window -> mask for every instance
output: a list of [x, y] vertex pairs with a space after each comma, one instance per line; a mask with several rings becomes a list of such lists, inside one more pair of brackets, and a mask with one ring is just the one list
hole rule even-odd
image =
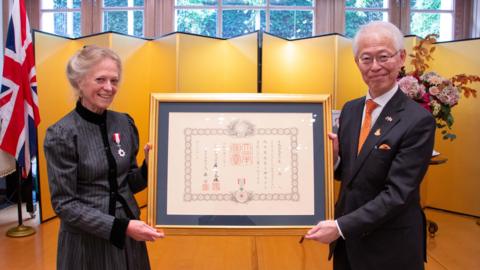
[[432, 33], [438, 34], [439, 36], [438, 40], [453, 40], [453, 21], [454, 15], [453, 0], [410, 0], [410, 33], [422, 37]]
[[[450, 40], [454, 39], [454, 24], [462, 25], [461, 16], [457, 16], [460, 21], [456, 21], [455, 14], [455, 4], [459, 6], [458, 13], [461, 14], [460, 10], [465, 9], [465, 1], [457, 0], [398, 0], [394, 1], [390, 0], [345, 0], [345, 35], [352, 38], [361, 25], [370, 21], [377, 20], [390, 21], [399, 26], [402, 31], [406, 34], [414, 34], [421, 37], [424, 37], [429, 34], [434, 33], [439, 34], [438, 41]], [[462, 36], [461, 32], [456, 36]]]
[[361, 25], [369, 22], [378, 20], [387, 21], [389, 20], [388, 16], [389, 8], [389, 0], [372, 0], [362, 1], [350, 0], [346, 0], [345, 3], [345, 35], [348, 37], [353, 37]]
[[[228, 38], [258, 30], [263, 30], [282, 37], [292, 39], [333, 32], [342, 33], [352, 38], [360, 25], [373, 20], [389, 21], [399, 26], [405, 34], [414, 34], [422, 37], [429, 33], [438, 33], [441, 40], [461, 39], [471, 37], [474, 32], [476, 1], [466, 0], [210, 0], [41, 0], [39, 1], [26, 1], [27, 11], [30, 6], [30, 22], [33, 28], [65, 36], [74, 37], [106, 31], [114, 31], [136, 36], [155, 37], [175, 31], [181, 31], [211, 36]], [[36, 9], [41, 11], [35, 14]]]
[[74, 37], [81, 36], [81, 0], [43, 0], [41, 3], [41, 30], [59, 35]]
[[144, 0], [104, 0], [102, 7], [102, 26], [103, 31], [113, 31], [126, 34], [138, 36], [144, 36]]
[[[141, 37], [145, 36], [145, 5], [151, 6], [154, 0], [41, 0], [40, 9], [40, 30], [69, 37], [77, 37], [104, 31], [112, 31]], [[151, 24], [154, 24], [152, 20]]]
[[287, 38], [300, 38], [314, 35], [314, 18], [315, 0], [220, 0], [176, 0], [174, 9], [175, 15], [175, 30], [205, 35], [229, 38], [258, 30], [262, 30]]

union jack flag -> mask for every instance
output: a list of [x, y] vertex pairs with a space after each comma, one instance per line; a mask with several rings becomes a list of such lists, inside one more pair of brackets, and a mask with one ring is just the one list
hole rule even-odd
[[15, 157], [19, 165], [22, 169], [22, 176], [27, 177], [30, 171], [31, 158], [37, 155], [37, 127], [40, 121], [38, 106], [37, 86], [35, 64], [32, 37], [28, 20], [23, 0], [15, 0], [13, 6], [8, 27], [7, 40], [5, 48], [2, 86], [0, 92], [0, 149]]

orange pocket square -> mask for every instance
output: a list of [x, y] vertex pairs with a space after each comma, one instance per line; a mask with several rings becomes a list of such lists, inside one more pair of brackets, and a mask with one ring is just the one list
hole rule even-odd
[[387, 144], [382, 144], [377, 148], [380, 149], [385, 150], [389, 150], [392, 148]]

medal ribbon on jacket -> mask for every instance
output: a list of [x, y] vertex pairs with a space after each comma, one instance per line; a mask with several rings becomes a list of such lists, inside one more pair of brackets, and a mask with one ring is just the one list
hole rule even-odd
[[121, 147], [120, 140], [121, 142], [120, 135], [119, 133], [114, 133], [113, 136], [113, 140], [116, 144], [118, 148], [118, 151], [117, 152], [120, 157], [124, 157], [126, 153], [125, 152]]

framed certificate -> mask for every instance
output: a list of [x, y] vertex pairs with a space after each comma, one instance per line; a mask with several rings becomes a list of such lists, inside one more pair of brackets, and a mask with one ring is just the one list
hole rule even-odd
[[[331, 131], [331, 101], [329, 95], [243, 94], [152, 94], [150, 110], [150, 141], [153, 145], [149, 161], [148, 223], [159, 228], [181, 229], [186, 228], [197, 230], [214, 229], [234, 229], [238, 232], [252, 233], [257, 229], [272, 229], [278, 231], [285, 229], [310, 227], [322, 219], [333, 218], [333, 173], [332, 146], [326, 134]], [[170, 230], [171, 234], [182, 230]]]

